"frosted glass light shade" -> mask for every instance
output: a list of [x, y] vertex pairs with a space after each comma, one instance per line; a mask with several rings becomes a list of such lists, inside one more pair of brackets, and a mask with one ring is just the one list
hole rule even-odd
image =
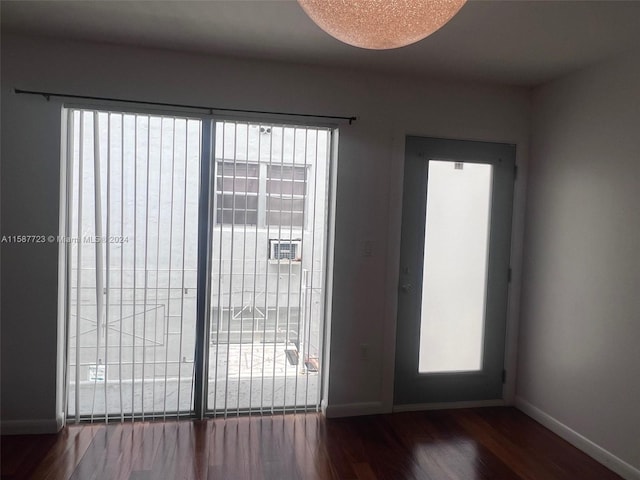
[[467, 0], [297, 0], [308, 16], [323, 30], [340, 41], [358, 47], [369, 49], [393, 49], [414, 43], [430, 35], [447, 23], [459, 10]]

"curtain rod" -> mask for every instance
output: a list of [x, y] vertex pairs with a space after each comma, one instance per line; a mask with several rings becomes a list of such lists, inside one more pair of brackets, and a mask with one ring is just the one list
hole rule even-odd
[[288, 116], [312, 118], [340, 120], [348, 121], [350, 126], [353, 121], [357, 120], [357, 116], [339, 116], [281, 112], [254, 110], [224, 108], [172, 103], [141, 101], [117, 98], [68, 94], [49, 92], [25, 90], [15, 88], [14, 92], [18, 94], [39, 95], [45, 97], [48, 101], [52, 97], [89, 100], [117, 102], [132, 104], [145, 105], [179, 108], [185, 108], [205, 110], [212, 115], [214, 111], [241, 113], [259, 114], [283, 116]]

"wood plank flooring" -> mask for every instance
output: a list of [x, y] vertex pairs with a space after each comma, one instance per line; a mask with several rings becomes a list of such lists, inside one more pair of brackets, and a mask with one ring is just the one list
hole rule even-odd
[[1, 451], [2, 479], [11, 480], [21, 479], [48, 480], [66, 479], [171, 480], [176, 479], [229, 480], [298, 480], [315, 479], [462, 480], [501, 479], [544, 480], [607, 480], [621, 478], [515, 409], [506, 407], [405, 413], [327, 420], [320, 414], [305, 414], [192, 421], [144, 422], [118, 424], [68, 426], [59, 435], [2, 436]]

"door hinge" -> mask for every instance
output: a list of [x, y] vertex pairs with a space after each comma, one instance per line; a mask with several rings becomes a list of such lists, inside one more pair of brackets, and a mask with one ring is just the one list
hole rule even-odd
[[506, 383], [506, 377], [507, 373], [505, 369], [503, 369], [502, 374], [502, 382], [503, 384]]
[[510, 266], [508, 269], [507, 275], [508, 283], [510, 283], [512, 279], [512, 269]]

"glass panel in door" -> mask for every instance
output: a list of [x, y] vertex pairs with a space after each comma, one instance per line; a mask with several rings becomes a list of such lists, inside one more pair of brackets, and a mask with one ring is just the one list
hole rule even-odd
[[428, 167], [429, 185], [427, 194], [426, 223], [423, 275], [419, 358], [418, 372], [425, 373], [464, 371], [480, 371], [482, 364], [482, 349], [485, 311], [492, 169], [492, 165], [431, 160]]

